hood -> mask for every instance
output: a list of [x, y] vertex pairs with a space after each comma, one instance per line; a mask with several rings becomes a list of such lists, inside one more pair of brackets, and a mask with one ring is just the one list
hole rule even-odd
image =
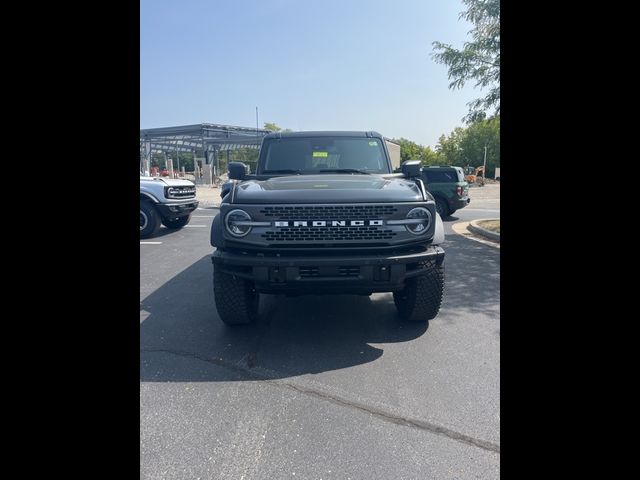
[[163, 183], [169, 186], [178, 187], [193, 187], [194, 183], [188, 180], [174, 179], [158, 177], [152, 177], [140, 176], [140, 181], [158, 182]]
[[403, 178], [385, 178], [381, 175], [339, 174], [334, 175], [324, 174], [317, 175], [300, 175], [277, 177], [262, 181], [256, 180], [250, 180], [238, 184], [236, 188], [234, 203], [255, 204], [284, 203], [371, 203], [414, 202], [423, 200], [422, 194], [415, 183]]

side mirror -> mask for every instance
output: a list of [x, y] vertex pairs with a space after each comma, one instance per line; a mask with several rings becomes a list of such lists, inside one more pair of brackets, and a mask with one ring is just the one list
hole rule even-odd
[[230, 162], [228, 165], [229, 174], [228, 175], [229, 179], [238, 180], [244, 180], [245, 176], [249, 174], [249, 167], [245, 164], [241, 162]]
[[405, 177], [410, 178], [418, 178], [421, 174], [421, 164], [420, 160], [408, 160], [403, 162], [401, 166], [401, 171]]

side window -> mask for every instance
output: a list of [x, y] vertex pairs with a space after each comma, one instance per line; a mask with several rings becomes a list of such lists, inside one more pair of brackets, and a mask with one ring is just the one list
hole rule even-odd
[[456, 172], [452, 170], [426, 170], [424, 171], [427, 183], [455, 183], [458, 181]]
[[446, 179], [445, 182], [450, 183], [456, 183], [458, 180], [456, 171], [447, 171], [443, 173]]

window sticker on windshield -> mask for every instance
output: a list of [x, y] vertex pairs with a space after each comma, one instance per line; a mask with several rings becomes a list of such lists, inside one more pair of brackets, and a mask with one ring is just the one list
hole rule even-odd
[[376, 146], [378, 145], [377, 141], [370, 141], [368, 142], [369, 146]]
[[320, 157], [327, 158], [328, 156], [328, 152], [316, 151], [313, 152], [313, 157]]

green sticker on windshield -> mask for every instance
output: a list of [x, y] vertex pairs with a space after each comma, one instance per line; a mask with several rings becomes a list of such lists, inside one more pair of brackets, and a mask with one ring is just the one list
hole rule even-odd
[[368, 142], [369, 146], [376, 146], [378, 145], [377, 141], [370, 141]]
[[314, 151], [313, 153], [313, 157], [321, 157], [325, 158], [328, 157], [328, 152]]

